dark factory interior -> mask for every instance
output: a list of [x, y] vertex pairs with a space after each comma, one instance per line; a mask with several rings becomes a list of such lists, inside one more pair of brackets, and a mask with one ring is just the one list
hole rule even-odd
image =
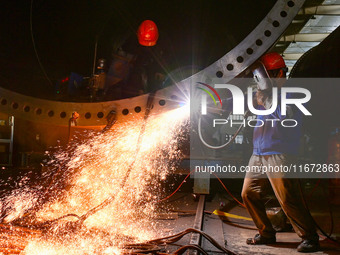
[[128, 254], [201, 254], [205, 255], [224, 254], [240, 255], [257, 254], [340, 254], [340, 126], [340, 0], [324, 0], [163, 1], [109, 0], [84, 1], [31, 1], [9, 1], [1, 3], [0, 84], [0, 254], [54, 255], [105, 254], [123, 255]]

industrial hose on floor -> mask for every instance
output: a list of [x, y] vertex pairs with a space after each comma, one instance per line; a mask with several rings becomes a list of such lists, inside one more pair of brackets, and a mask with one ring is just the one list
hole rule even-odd
[[[217, 243], [217, 241], [210, 236], [204, 232], [197, 229], [189, 228], [188, 229], [173, 235], [156, 239], [147, 241], [146, 243], [149, 244], [163, 244], [161, 245], [174, 243], [180, 240], [181, 238], [190, 233], [197, 233], [201, 235], [215, 247], [221, 251], [229, 255], [237, 255], [237, 254], [230, 250], [223, 247]], [[172, 254], [183, 254], [186, 250], [190, 249], [194, 249], [203, 253], [203, 254], [207, 254], [203, 249], [201, 246], [195, 245], [184, 245]]]

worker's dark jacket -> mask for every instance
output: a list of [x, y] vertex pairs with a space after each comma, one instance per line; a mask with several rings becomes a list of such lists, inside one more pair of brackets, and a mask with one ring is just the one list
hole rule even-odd
[[[258, 121], [254, 129], [253, 142], [253, 154], [258, 155], [286, 154], [297, 154], [299, 149], [300, 140], [301, 132], [302, 113], [296, 106], [292, 105], [287, 105], [287, 115], [285, 116], [281, 114], [281, 98], [279, 95], [278, 101], [278, 105], [276, 109], [272, 114], [268, 115], [259, 115], [256, 117]], [[284, 120], [283, 124], [287, 126], [293, 126], [297, 123], [296, 127], [284, 127], [282, 124], [283, 119]], [[262, 106], [258, 106], [257, 109], [260, 110], [266, 109]], [[268, 119], [277, 119], [280, 121], [268, 121]], [[297, 121], [295, 122], [286, 120], [286, 119], [293, 119]], [[292, 98], [292, 95], [287, 94], [287, 98], [288, 97]], [[265, 107], [268, 109], [271, 107]], [[262, 121], [265, 123], [262, 125]]]

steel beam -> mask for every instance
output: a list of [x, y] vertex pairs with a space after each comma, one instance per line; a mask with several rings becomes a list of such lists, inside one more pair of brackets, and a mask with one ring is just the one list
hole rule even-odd
[[304, 54], [302, 53], [284, 53], [283, 58], [286, 60], [297, 60]]
[[330, 33], [317, 33], [319, 34], [312, 33], [314, 34], [306, 33], [299, 33], [301, 34], [289, 35], [281, 37], [279, 41], [284, 42], [294, 42], [292, 41], [299, 42], [320, 42], [324, 40], [329, 34]]
[[318, 5], [320, 6], [309, 7], [301, 9], [298, 14], [311, 15], [340, 15], [340, 5]]
[[[123, 122], [127, 120], [131, 120], [131, 117], [136, 118], [143, 118], [146, 108], [148, 94], [131, 98], [113, 101], [85, 103], [71, 102], [62, 102], [35, 98], [10, 91], [0, 87], [0, 112], [6, 113], [15, 117], [40, 123], [45, 123], [60, 126], [68, 126], [71, 117], [73, 112], [77, 112], [81, 115], [78, 120], [78, 127], [105, 126], [107, 123], [106, 117], [113, 109], [117, 113], [116, 117], [119, 122]], [[157, 91], [154, 102], [153, 113], [162, 112], [165, 108], [168, 110], [179, 107], [179, 103], [187, 100], [183, 95], [185, 88], [181, 90], [174, 86], [158, 91]]]
[[[205, 205], [205, 195], [200, 195], [200, 196], [197, 208], [194, 222], [193, 227], [195, 229], [202, 230], [203, 226], [204, 209]], [[201, 235], [198, 233], [192, 233], [190, 240], [190, 245], [200, 245], [201, 241]], [[196, 255], [197, 253], [197, 251], [196, 250], [192, 250], [187, 253], [190, 255]]]

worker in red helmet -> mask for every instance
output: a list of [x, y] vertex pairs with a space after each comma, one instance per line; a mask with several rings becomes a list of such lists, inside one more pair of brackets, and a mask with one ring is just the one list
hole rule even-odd
[[272, 52], [266, 54], [262, 56], [260, 60], [268, 73], [269, 78], [273, 78], [277, 81], [283, 82], [283, 83], [277, 84], [278, 87], [282, 87], [282, 86], [285, 80], [288, 69], [286, 66], [285, 62], [281, 55], [276, 52]]
[[157, 44], [159, 37], [159, 33], [158, 28], [155, 22], [151, 20], [144, 20], [139, 26], [137, 30], [137, 36], [138, 44], [132, 44], [136, 47], [129, 52], [133, 51], [136, 57], [134, 65], [134, 69], [131, 73], [131, 78], [129, 82], [131, 84], [140, 84], [140, 90], [139, 94], [144, 93], [148, 93], [153, 92], [160, 88], [160, 86], [164, 80], [165, 77], [164, 72], [164, 62], [163, 51], [160, 45]]
[[[262, 199], [267, 188], [271, 186], [281, 206], [291, 223], [296, 233], [303, 239], [297, 250], [300, 252], [314, 252], [319, 250], [319, 239], [313, 219], [309, 212], [304, 206], [299, 187], [298, 179], [291, 178], [287, 178], [287, 173], [282, 170], [284, 166], [288, 166], [296, 164], [296, 157], [298, 153], [301, 130], [302, 115], [300, 111], [289, 105], [286, 110], [287, 114], [283, 115], [279, 104], [274, 112], [269, 115], [261, 115], [257, 116], [257, 123], [254, 129], [253, 138], [253, 153], [249, 161], [249, 169], [279, 169], [279, 171], [257, 171], [247, 172], [244, 181], [242, 192], [242, 197], [245, 205], [255, 224], [259, 231], [254, 238], [247, 239], [246, 243], [251, 245], [272, 244], [276, 242], [275, 230], [272, 225], [266, 213], [265, 205]], [[260, 110], [270, 109], [272, 105], [272, 85], [280, 88], [285, 84], [287, 68], [283, 59], [277, 52], [264, 54], [255, 65], [253, 72], [254, 78], [258, 85], [258, 90], [254, 98], [254, 107]], [[271, 119], [277, 119], [281, 121], [285, 119], [294, 119], [299, 123], [294, 127], [285, 127], [277, 122], [267, 121]]]
[[165, 77], [164, 73], [163, 52], [161, 48], [157, 46], [159, 35], [158, 28], [155, 22], [151, 20], [144, 20], [139, 26], [135, 34], [128, 36], [126, 40], [118, 48], [114, 54], [114, 59], [111, 65], [108, 73], [107, 86], [108, 88], [113, 87], [112, 84], [118, 84], [121, 88], [122, 97], [125, 98], [139, 95], [157, 90], [162, 83]]

